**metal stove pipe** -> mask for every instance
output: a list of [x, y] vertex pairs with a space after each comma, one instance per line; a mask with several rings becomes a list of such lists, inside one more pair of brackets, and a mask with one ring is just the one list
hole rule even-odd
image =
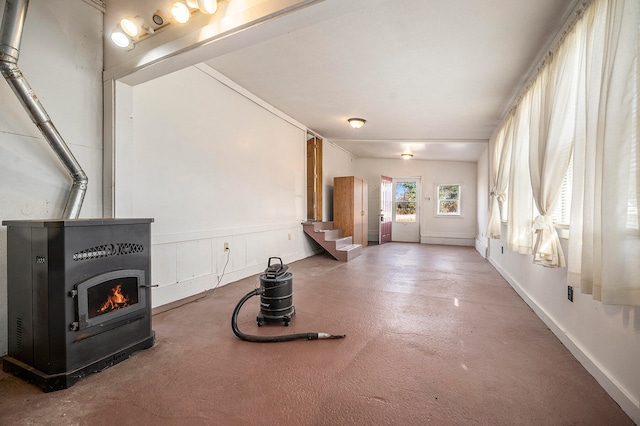
[[12, 89], [31, 118], [73, 179], [73, 184], [63, 214], [63, 219], [77, 219], [79, 215], [87, 188], [88, 178], [69, 148], [55, 127], [47, 113], [21, 72], [17, 64], [21, 39], [28, 6], [28, 0], [6, 0], [2, 23], [0, 27], [0, 71]]

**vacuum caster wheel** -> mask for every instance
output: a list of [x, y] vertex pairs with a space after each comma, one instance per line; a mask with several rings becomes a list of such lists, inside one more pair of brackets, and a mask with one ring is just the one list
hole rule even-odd
[[264, 321], [259, 318], [258, 317], [257, 322], [258, 327], [262, 327], [264, 323]]

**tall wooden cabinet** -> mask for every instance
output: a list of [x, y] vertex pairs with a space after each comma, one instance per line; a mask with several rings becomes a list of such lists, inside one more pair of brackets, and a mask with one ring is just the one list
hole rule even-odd
[[334, 201], [333, 205], [334, 213], [334, 228], [342, 230], [343, 236], [352, 236], [353, 244], [361, 244], [364, 248], [368, 243], [368, 181], [352, 176], [334, 178]]

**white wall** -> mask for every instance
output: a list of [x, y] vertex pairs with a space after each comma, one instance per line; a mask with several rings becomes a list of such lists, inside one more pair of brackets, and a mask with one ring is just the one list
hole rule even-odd
[[[30, 1], [23, 35], [18, 65], [72, 152], [88, 176], [89, 184], [81, 214], [83, 218], [101, 216], [102, 200], [102, 13], [80, 0]], [[61, 217], [72, 181], [49, 146], [28, 116], [4, 79], [0, 79], [0, 168], [0, 220], [57, 219]], [[0, 356], [7, 353], [7, 322], [6, 227], [0, 227]], [[0, 0], [0, 11], [4, 11], [5, 0]]]
[[323, 140], [323, 217], [325, 221], [333, 221], [333, 205], [334, 177], [345, 176], [350, 176], [354, 175], [354, 160], [353, 156], [329, 141]]
[[287, 262], [310, 256], [315, 248], [303, 234], [301, 224], [306, 215], [305, 180], [305, 152], [306, 130], [294, 124], [283, 115], [271, 110], [229, 81], [221, 82], [217, 73], [204, 65], [188, 68], [136, 86], [132, 88], [130, 124], [132, 135], [119, 134], [118, 139], [132, 142], [123, 146], [116, 141], [116, 171], [123, 162], [133, 165], [115, 174], [115, 216], [154, 217], [152, 228], [152, 282], [161, 286], [153, 291], [153, 306], [162, 305], [215, 287], [228, 259], [223, 247], [227, 241], [232, 249], [222, 285], [265, 270], [269, 257], [276, 256]]
[[[420, 234], [422, 243], [435, 244], [464, 245], [473, 246], [477, 231], [477, 168], [476, 163], [464, 162], [404, 160], [356, 159], [355, 164], [355, 175], [368, 181], [369, 199], [369, 241], [378, 241], [379, 228], [380, 192], [380, 176], [385, 175], [393, 178], [410, 177], [421, 177], [422, 190]], [[437, 184], [461, 184], [461, 209], [462, 213], [460, 217], [436, 217], [434, 198]]]

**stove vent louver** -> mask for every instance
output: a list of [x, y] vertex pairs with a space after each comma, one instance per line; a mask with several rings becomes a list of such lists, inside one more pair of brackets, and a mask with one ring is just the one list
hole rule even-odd
[[108, 244], [90, 248], [74, 253], [72, 256], [73, 261], [89, 260], [114, 256], [126, 255], [140, 253], [144, 252], [144, 246], [140, 244], [128, 243], [118, 243], [114, 244]]
[[23, 333], [22, 318], [17, 318], [16, 321], [16, 344], [18, 349], [21, 350], [23, 349]]

